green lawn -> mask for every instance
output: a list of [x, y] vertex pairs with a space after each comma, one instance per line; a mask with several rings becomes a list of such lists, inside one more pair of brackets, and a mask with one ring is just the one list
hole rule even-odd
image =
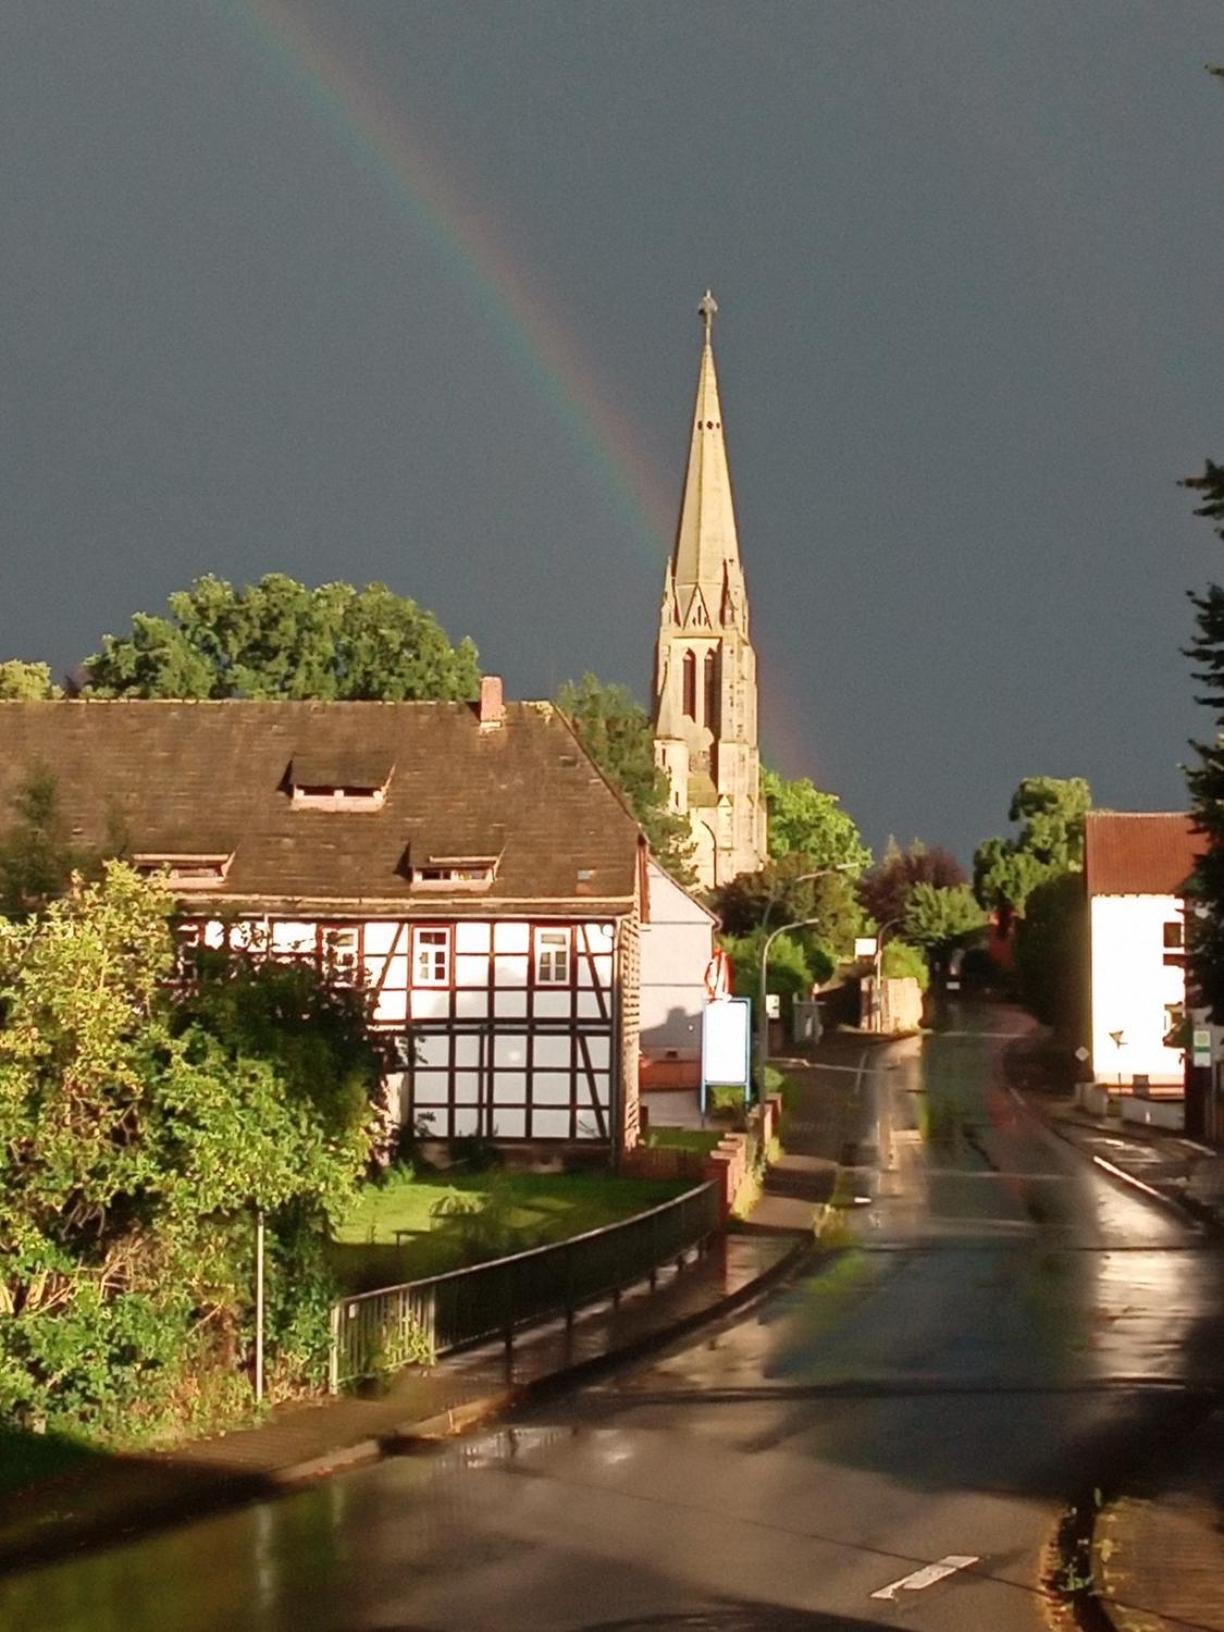
[[[415, 1279], [462, 1267], [464, 1263], [559, 1240], [613, 1223], [673, 1198], [691, 1186], [681, 1183], [622, 1178], [602, 1173], [566, 1174], [510, 1173], [497, 1169], [478, 1173], [412, 1175], [407, 1171], [393, 1171], [383, 1183], [367, 1185], [336, 1233], [335, 1264], [346, 1285], [355, 1289]], [[446, 1198], [462, 1198], [477, 1209], [483, 1202], [488, 1210], [480, 1224], [468, 1217], [438, 1216], [434, 1209]], [[395, 1230], [411, 1232], [397, 1245]]]
[[651, 1147], [684, 1149], [705, 1155], [716, 1147], [723, 1135], [723, 1129], [699, 1129], [651, 1125], [645, 1142]]

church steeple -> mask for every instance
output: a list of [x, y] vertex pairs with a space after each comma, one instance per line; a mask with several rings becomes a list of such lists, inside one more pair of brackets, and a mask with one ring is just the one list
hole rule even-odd
[[717, 617], [722, 605], [728, 566], [739, 580], [739, 549], [712, 338], [713, 318], [718, 309], [712, 293], [707, 290], [697, 309], [705, 326], [686, 474], [674, 552], [674, 577], [684, 616], [693, 600], [693, 590], [699, 586], [708, 612]]
[[765, 848], [764, 811], [760, 800], [755, 659], [748, 632], [748, 616], [712, 339], [717, 303], [708, 289], [697, 307], [704, 329], [688, 459], [674, 549], [666, 570], [656, 672], [656, 759], [670, 777], [673, 810], [690, 815], [699, 880], [709, 887], [761, 866]]

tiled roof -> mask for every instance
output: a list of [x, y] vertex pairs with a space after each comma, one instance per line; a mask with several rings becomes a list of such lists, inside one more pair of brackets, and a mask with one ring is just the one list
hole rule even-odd
[[[361, 910], [420, 916], [497, 913], [626, 911], [635, 894], [639, 828], [583, 752], [566, 721], [547, 704], [508, 703], [502, 728], [482, 731], [472, 706], [460, 703], [62, 701], [0, 704], [0, 831], [10, 824], [14, 795], [37, 767], [54, 774], [60, 807], [79, 846], [94, 849], [121, 847], [134, 855], [235, 854], [222, 886], [191, 899], [244, 904], [312, 905], [316, 913]], [[301, 761], [316, 767], [394, 767], [382, 808], [347, 811], [293, 808], [286, 771]], [[417, 865], [433, 856], [499, 856], [495, 882], [487, 892], [415, 893], [402, 871], [406, 851]]]
[[1085, 817], [1085, 872], [1088, 895], [1174, 895], [1180, 893], [1206, 843], [1203, 835], [1195, 831], [1190, 815], [1178, 812], [1129, 812], [1091, 811]]

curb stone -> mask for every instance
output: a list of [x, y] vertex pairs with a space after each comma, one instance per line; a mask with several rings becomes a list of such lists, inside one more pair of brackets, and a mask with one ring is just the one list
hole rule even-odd
[[173, 1489], [143, 1508], [114, 1514], [95, 1513], [70, 1535], [58, 1530], [53, 1515], [38, 1534], [0, 1553], [0, 1579], [48, 1564], [128, 1543], [173, 1527], [266, 1500], [291, 1495], [333, 1475], [375, 1464], [392, 1456], [421, 1452], [525, 1404], [565, 1390], [591, 1376], [666, 1347], [695, 1330], [752, 1307], [814, 1254], [810, 1236], [796, 1236], [788, 1249], [756, 1277], [716, 1301], [610, 1350], [509, 1388], [503, 1386], [423, 1419], [410, 1420], [387, 1432], [369, 1436], [300, 1462], [235, 1474], [232, 1479], [202, 1488]]
[[[1182, 1223], [1192, 1225], [1196, 1231], [1219, 1230], [1220, 1226], [1206, 1210], [1200, 1212], [1186, 1199], [1170, 1196], [1084, 1150], [1078, 1141], [1059, 1125], [1060, 1119], [1045, 1113], [1020, 1091], [1013, 1087], [1009, 1091], [1017, 1103], [1045, 1128], [1078, 1153], [1084, 1161], [1097, 1168], [1117, 1184], [1141, 1191], [1150, 1201], [1175, 1215]], [[1073, 1125], [1095, 1132], [1101, 1132], [1090, 1124], [1073, 1120]]]
[[647, 1333], [612, 1350], [487, 1395], [480, 1396], [423, 1419], [407, 1421], [387, 1433], [272, 1472], [269, 1477], [275, 1485], [293, 1487], [397, 1455], [427, 1449], [553, 1393], [559, 1393], [589, 1377], [662, 1349], [690, 1332], [751, 1305], [798, 1268], [814, 1252], [805, 1237], [799, 1237], [785, 1254], [756, 1278], [703, 1310], [698, 1310], [654, 1332]]

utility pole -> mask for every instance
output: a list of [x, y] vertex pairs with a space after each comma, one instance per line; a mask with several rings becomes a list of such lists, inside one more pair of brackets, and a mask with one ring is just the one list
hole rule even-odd
[[263, 1209], [257, 1209], [256, 1218], [255, 1353], [255, 1377], [254, 1382], [256, 1403], [262, 1402], [264, 1394], [265, 1251], [265, 1221]]

